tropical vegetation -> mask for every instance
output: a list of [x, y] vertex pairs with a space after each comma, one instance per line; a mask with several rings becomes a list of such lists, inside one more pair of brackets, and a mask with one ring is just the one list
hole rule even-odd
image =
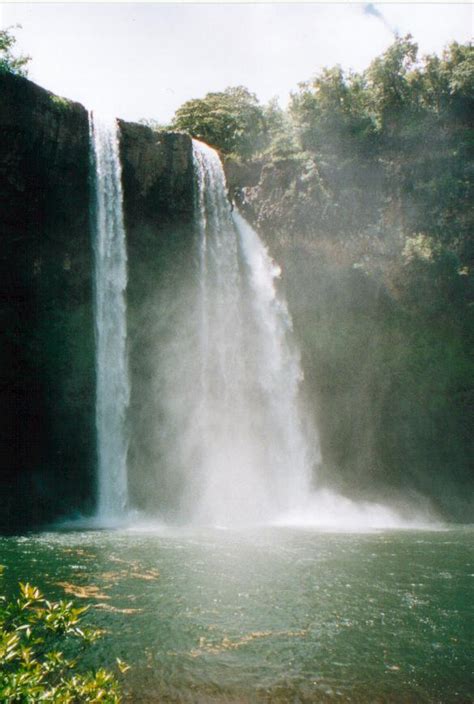
[[16, 27], [11, 27], [4, 29], [0, 29], [0, 73], [7, 72], [25, 76], [27, 75], [27, 66], [31, 58], [25, 55], [15, 56], [14, 49], [17, 40], [12, 30], [21, 26], [17, 25]]
[[[26, 583], [20, 583], [18, 596], [8, 600], [3, 595], [0, 599], [0, 700], [6, 704], [32, 704], [36, 702], [47, 702], [61, 704], [86, 704], [90, 703], [117, 704], [121, 701], [118, 680], [113, 673], [103, 668], [92, 671], [84, 671], [79, 661], [85, 647], [97, 640], [101, 636], [100, 630], [84, 626], [82, 622], [88, 607], [77, 607], [70, 601], [48, 601], [38, 588]], [[119, 672], [128, 669], [124, 662], [117, 661]]]

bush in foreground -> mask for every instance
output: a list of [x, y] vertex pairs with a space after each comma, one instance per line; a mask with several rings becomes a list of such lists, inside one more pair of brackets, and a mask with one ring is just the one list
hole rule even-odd
[[[120, 703], [120, 697], [118, 681], [113, 673], [104, 669], [83, 673], [78, 670], [77, 659], [65, 655], [63, 651], [75, 643], [78, 652], [101, 636], [100, 631], [82, 626], [81, 619], [89, 607], [77, 608], [72, 602], [63, 600], [55, 602], [47, 601], [38, 589], [30, 584], [20, 583], [18, 597], [9, 601], [4, 597], [0, 597], [0, 701], [6, 704], [31, 704], [35, 702], [48, 702], [66, 704], [100, 703], [115, 704]], [[124, 672], [128, 667], [118, 659], [119, 671]]]

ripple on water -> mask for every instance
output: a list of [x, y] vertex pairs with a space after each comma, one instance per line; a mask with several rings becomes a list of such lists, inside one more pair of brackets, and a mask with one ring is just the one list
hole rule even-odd
[[53, 597], [65, 594], [93, 606], [88, 617], [107, 633], [94, 647], [84, 661], [95, 665], [112, 663], [117, 656], [133, 666], [124, 679], [132, 702], [164, 702], [361, 702], [468, 702], [472, 692], [468, 595], [473, 571], [466, 557], [470, 554], [472, 531], [454, 531], [448, 542], [445, 533], [335, 534], [278, 528], [253, 532], [213, 531], [156, 535], [133, 532], [83, 531], [4, 539], [0, 541], [0, 562], [6, 565], [4, 584], [10, 592], [18, 579], [30, 579]]

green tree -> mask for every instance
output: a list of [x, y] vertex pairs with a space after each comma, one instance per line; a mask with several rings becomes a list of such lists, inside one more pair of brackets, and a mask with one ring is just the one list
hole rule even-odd
[[157, 120], [153, 118], [139, 118], [138, 123], [148, 127], [154, 131], [159, 132], [170, 131], [172, 128], [168, 125]]
[[[0, 700], [6, 704], [32, 704], [36, 702], [48, 702], [60, 704], [118, 704], [120, 700], [118, 682], [112, 673], [103, 669], [83, 673], [77, 666], [77, 658], [67, 657], [58, 647], [70, 650], [74, 643], [86, 645], [95, 641], [101, 635], [98, 630], [84, 627], [80, 621], [88, 608], [75, 608], [73, 603], [64, 601], [48, 602], [38, 589], [28, 584], [20, 584], [19, 597], [8, 601], [2, 596], [0, 602]], [[118, 659], [119, 671], [124, 672], [128, 667]]]
[[17, 28], [21, 28], [20, 24], [15, 27], [11, 27], [1, 30], [0, 31], [0, 72], [6, 72], [24, 76], [27, 76], [27, 65], [31, 59], [31, 57], [22, 55], [23, 56], [14, 57], [13, 48], [16, 42], [16, 39], [11, 30]]
[[398, 37], [382, 56], [376, 58], [371, 64], [365, 73], [364, 77], [367, 83], [367, 101], [369, 110], [380, 131], [390, 137], [394, 136], [403, 126], [405, 116], [411, 117], [416, 110], [418, 103], [417, 83], [414, 79], [415, 75], [412, 71], [417, 61], [418, 45], [412, 40], [412, 36], [409, 34], [404, 37]]
[[366, 106], [366, 85], [363, 77], [350, 71], [347, 75], [339, 65], [330, 69], [325, 68], [310, 80], [299, 84], [299, 92], [292, 94], [290, 108], [299, 136], [302, 148], [309, 151], [331, 152], [343, 150], [348, 147], [358, 150], [362, 149], [372, 134], [374, 125]]
[[420, 84], [422, 100], [425, 108], [434, 112], [440, 117], [452, 121], [454, 117], [469, 123], [474, 112], [474, 54], [473, 47], [470, 43], [463, 45], [453, 41], [443, 53], [442, 57], [431, 55], [424, 57], [423, 66], [417, 70], [417, 77]]
[[208, 93], [203, 99], [192, 99], [183, 104], [176, 112], [172, 124], [173, 128], [187, 132], [196, 138], [220, 150], [226, 154], [233, 154], [244, 159], [252, 156], [257, 152], [263, 149], [267, 142], [267, 133], [264, 112], [255, 95], [242, 86], [228, 88], [222, 92]]
[[298, 147], [295, 130], [291, 116], [288, 111], [283, 110], [280, 106], [277, 98], [272, 98], [263, 108], [264, 119], [266, 127], [267, 137], [267, 152], [270, 156], [278, 158], [288, 158], [294, 156], [298, 151]]

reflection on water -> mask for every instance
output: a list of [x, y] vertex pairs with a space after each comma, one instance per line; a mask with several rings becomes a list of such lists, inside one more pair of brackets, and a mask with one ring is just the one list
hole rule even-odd
[[92, 606], [90, 619], [107, 632], [87, 656], [91, 665], [112, 665], [116, 656], [132, 665], [125, 679], [129, 702], [400, 702], [469, 702], [473, 696], [469, 632], [470, 590], [474, 573], [472, 557], [472, 528], [430, 532], [399, 531], [358, 534], [335, 534], [285, 528], [269, 528], [251, 532], [218, 531], [141, 533], [104, 531], [53, 533], [0, 540], [0, 562], [7, 567], [3, 580], [6, 591], [13, 591], [18, 580], [31, 580], [53, 598], [67, 594]]

